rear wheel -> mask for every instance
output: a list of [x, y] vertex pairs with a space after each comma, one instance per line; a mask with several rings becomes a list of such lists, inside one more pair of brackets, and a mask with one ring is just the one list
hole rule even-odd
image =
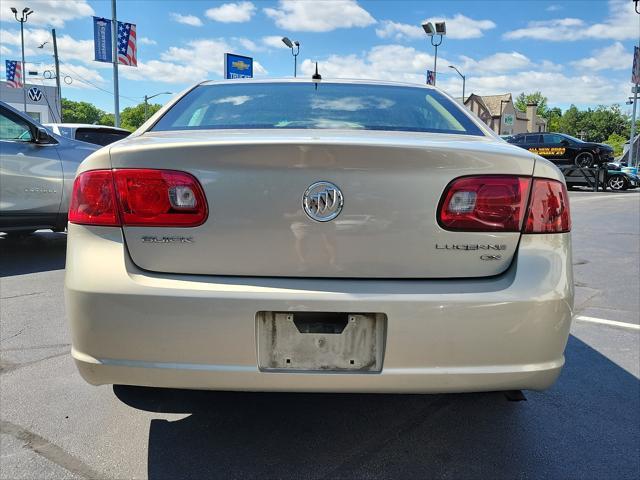
[[607, 185], [611, 190], [617, 191], [626, 190], [628, 187], [626, 179], [621, 175], [615, 175], [608, 178]]
[[575, 163], [577, 167], [584, 168], [588, 168], [593, 166], [594, 161], [594, 157], [592, 153], [588, 152], [580, 152], [575, 158]]

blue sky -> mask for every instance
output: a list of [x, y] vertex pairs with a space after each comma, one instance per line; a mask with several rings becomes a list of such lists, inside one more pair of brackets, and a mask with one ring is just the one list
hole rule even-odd
[[[550, 105], [565, 108], [574, 103], [582, 107], [616, 103], [623, 104], [629, 94], [633, 46], [640, 36], [640, 15], [635, 14], [632, 0], [564, 1], [467, 1], [263, 0], [223, 2], [210, 1], [118, 0], [118, 20], [137, 24], [139, 68], [120, 66], [121, 108], [139, 103], [142, 96], [164, 91], [178, 92], [197, 81], [221, 78], [225, 51], [254, 56], [256, 76], [280, 77], [293, 75], [292, 55], [279, 39], [285, 35], [301, 42], [298, 75], [310, 75], [316, 60], [324, 77], [377, 78], [424, 83], [426, 69], [433, 66], [433, 50], [419, 24], [424, 20], [445, 19], [448, 33], [438, 51], [438, 86], [456, 96], [461, 96], [461, 80], [447, 65], [454, 64], [467, 76], [467, 93], [496, 94], [539, 90], [549, 97]], [[29, 6], [36, 12], [29, 17], [25, 37], [26, 61], [40, 72], [53, 67], [50, 29], [56, 27], [62, 74], [74, 80], [63, 88], [63, 97], [90, 101], [109, 112], [113, 110], [111, 65], [93, 61], [92, 15], [111, 17], [111, 1], [69, 0], [4, 0], [0, 9], [0, 54], [3, 79], [5, 59], [20, 59], [19, 26], [9, 9]], [[36, 47], [48, 40], [42, 49]]]

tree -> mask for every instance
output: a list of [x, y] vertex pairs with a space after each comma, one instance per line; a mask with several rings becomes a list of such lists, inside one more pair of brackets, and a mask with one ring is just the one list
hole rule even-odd
[[547, 103], [548, 99], [541, 92], [537, 91], [533, 93], [524, 94], [524, 92], [520, 93], [516, 98], [515, 105], [517, 109], [523, 112], [526, 112], [527, 104], [532, 103], [537, 104], [537, 115], [546, 119], [549, 118], [550, 111], [548, 108]]
[[62, 117], [64, 122], [75, 123], [86, 123], [91, 124], [98, 123], [101, 117], [106, 113], [88, 102], [78, 102], [62, 98]]
[[628, 138], [623, 136], [616, 133], [612, 133], [604, 143], [610, 145], [614, 150], [614, 156], [617, 157], [623, 154], [623, 147]]
[[[133, 107], [126, 107], [121, 113], [121, 127], [133, 131], [140, 127], [145, 121], [145, 103], [141, 103]], [[148, 104], [147, 111], [147, 119], [162, 107], [158, 104]]]

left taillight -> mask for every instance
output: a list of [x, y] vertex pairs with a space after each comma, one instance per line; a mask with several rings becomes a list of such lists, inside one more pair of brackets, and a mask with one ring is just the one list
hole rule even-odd
[[75, 180], [68, 214], [69, 222], [87, 225], [120, 226], [114, 182], [111, 170], [95, 170], [81, 173]]
[[73, 223], [96, 225], [132, 226], [194, 227], [205, 223], [208, 213], [207, 203], [202, 187], [194, 177], [186, 172], [152, 169], [117, 169], [115, 170], [97, 170], [84, 172], [76, 178], [69, 213], [69, 221]]

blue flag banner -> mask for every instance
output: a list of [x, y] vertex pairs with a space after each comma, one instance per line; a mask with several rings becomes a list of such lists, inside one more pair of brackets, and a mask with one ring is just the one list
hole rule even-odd
[[228, 79], [247, 78], [253, 78], [253, 58], [229, 53], [224, 53], [224, 78]]
[[94, 57], [95, 61], [112, 63], [112, 34], [111, 30], [112, 24], [111, 20], [97, 17], [93, 17], [94, 27]]

